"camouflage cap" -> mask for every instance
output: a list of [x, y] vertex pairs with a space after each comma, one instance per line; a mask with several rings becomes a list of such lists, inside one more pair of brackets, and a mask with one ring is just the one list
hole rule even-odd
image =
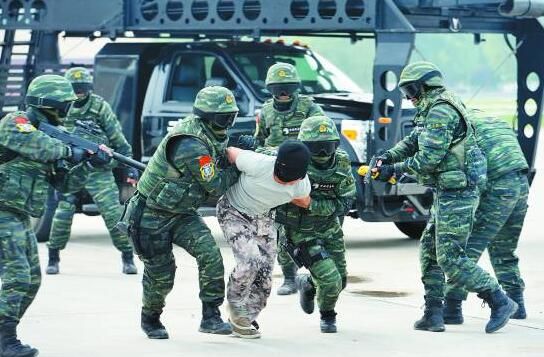
[[33, 79], [29, 85], [26, 95], [28, 97], [33, 97], [52, 100], [59, 102], [70, 102], [78, 99], [73, 90], [72, 86], [68, 80], [59, 75], [54, 75], [48, 74], [39, 76]]
[[302, 122], [298, 136], [298, 140], [307, 142], [314, 141], [339, 141], [340, 139], [339, 134], [335, 125], [334, 121], [327, 117], [322, 115], [313, 116], [306, 119]]
[[427, 74], [433, 72], [438, 72], [438, 75], [432, 77], [424, 81], [423, 84], [430, 86], [444, 86], [442, 73], [438, 67], [430, 62], [420, 61], [409, 64], [405, 67], [401, 73], [399, 82], [398, 86], [402, 86], [408, 83], [417, 81]]
[[89, 70], [83, 67], [74, 67], [69, 69], [65, 72], [65, 73], [64, 77], [72, 83], [87, 83], [92, 84], [93, 82], [93, 78]]
[[230, 90], [224, 87], [218, 86], [211, 86], [201, 89], [197, 95], [193, 107], [207, 113], [226, 113], [237, 112], [239, 111], [234, 96]]
[[271, 84], [286, 83], [300, 83], [301, 81], [299, 77], [296, 69], [293, 65], [286, 63], [276, 63], [270, 67], [267, 73], [266, 79], [265, 83], [267, 86]]

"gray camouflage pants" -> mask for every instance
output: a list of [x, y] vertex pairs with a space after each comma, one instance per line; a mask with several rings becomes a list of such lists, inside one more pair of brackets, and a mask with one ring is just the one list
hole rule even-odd
[[272, 285], [272, 274], [276, 252], [276, 231], [273, 220], [267, 216], [250, 216], [237, 211], [224, 195], [217, 203], [217, 217], [226, 239], [232, 249], [236, 263], [235, 267], [230, 275], [227, 287], [227, 299], [230, 304], [241, 306], [247, 311], [247, 317], [253, 322], [266, 305], [266, 301], [270, 294]]

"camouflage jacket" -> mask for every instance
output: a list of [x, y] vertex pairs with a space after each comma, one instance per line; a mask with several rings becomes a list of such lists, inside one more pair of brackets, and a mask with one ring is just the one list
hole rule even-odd
[[99, 141], [121, 154], [127, 156], [132, 156], [132, 149], [123, 134], [121, 126], [116, 116], [113, 112], [109, 104], [101, 97], [91, 92], [89, 100], [80, 108], [72, 107], [63, 125], [70, 131], [75, 130], [75, 121], [81, 121], [95, 128], [97, 133], [94, 135], [98, 138], [90, 137], [86, 139]]
[[498, 178], [506, 174], [516, 171], [528, 169], [528, 165], [520, 146], [514, 131], [506, 122], [497, 118], [489, 117], [480, 112], [474, 111], [470, 113], [469, 118], [475, 129], [476, 138], [478, 145], [483, 151], [487, 160], [487, 175], [490, 180]]
[[414, 120], [416, 125], [415, 129], [392, 148], [387, 151], [391, 156], [396, 166], [397, 171], [407, 172], [416, 174], [420, 183], [432, 186], [441, 185], [448, 188], [461, 188], [467, 185], [467, 174], [465, 165], [466, 153], [469, 149], [478, 149], [472, 128], [468, 121], [468, 114], [463, 103], [452, 93], [441, 88], [431, 91], [418, 104], [418, 110]]
[[193, 214], [209, 196], [221, 196], [238, 179], [238, 173], [233, 165], [224, 170], [218, 167], [218, 160], [225, 152], [227, 140], [220, 142], [212, 138], [200, 120], [192, 114], [178, 123], [162, 141], [150, 161], [137, 186], [138, 192], [147, 198], [146, 207], [151, 209], [158, 210], [171, 215], [185, 213]]
[[339, 225], [338, 216], [344, 216], [351, 207], [356, 194], [355, 182], [351, 170], [351, 164], [347, 152], [337, 148], [335, 164], [331, 168], [325, 169], [321, 169], [310, 163], [308, 170], [308, 174], [312, 187], [310, 195], [311, 199], [310, 205], [308, 209], [303, 209], [290, 203], [276, 208], [276, 220], [290, 229], [301, 232], [310, 232], [314, 237], [319, 235], [319, 231], [325, 230], [332, 225]]
[[0, 121], [0, 208], [35, 217], [42, 216], [49, 189], [49, 184], [54, 185], [56, 189], [66, 192], [73, 192], [78, 190], [83, 186], [86, 174], [86, 168], [82, 165], [71, 168], [68, 174], [63, 170], [57, 169], [56, 162], [70, 156], [70, 148], [60, 141], [51, 137], [36, 129], [36, 121], [47, 121], [45, 117], [36, 110], [31, 109], [32, 115], [20, 111], [9, 114]]
[[291, 110], [283, 112], [277, 111], [273, 106], [273, 99], [270, 99], [264, 103], [260, 115], [257, 125], [256, 137], [259, 146], [278, 146], [288, 139], [297, 139], [301, 124], [304, 119], [316, 115], [323, 115], [323, 111], [318, 105], [313, 102], [312, 98], [302, 95], [298, 95], [293, 105]]

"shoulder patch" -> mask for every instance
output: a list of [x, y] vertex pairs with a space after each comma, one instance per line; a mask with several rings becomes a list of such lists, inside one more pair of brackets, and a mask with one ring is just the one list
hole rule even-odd
[[208, 155], [207, 155], [199, 157], [199, 161], [200, 171], [202, 179], [206, 181], [209, 181], [213, 178], [215, 174], [215, 166], [212, 157]]
[[15, 125], [19, 132], [25, 133], [29, 133], [37, 130], [30, 122], [27, 118], [20, 116], [14, 118]]
[[29, 120], [27, 118], [23, 117], [19, 117], [21, 116], [14, 118], [15, 123], [18, 124], [25, 124], [29, 123]]

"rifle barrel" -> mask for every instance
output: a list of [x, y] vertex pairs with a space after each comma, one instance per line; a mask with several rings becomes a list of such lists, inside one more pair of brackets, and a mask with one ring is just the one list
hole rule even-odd
[[133, 167], [143, 172], [145, 170], [146, 166], [146, 165], [142, 163], [131, 158], [127, 157], [115, 152], [113, 152], [113, 158], [117, 161], [122, 163], [128, 166]]

